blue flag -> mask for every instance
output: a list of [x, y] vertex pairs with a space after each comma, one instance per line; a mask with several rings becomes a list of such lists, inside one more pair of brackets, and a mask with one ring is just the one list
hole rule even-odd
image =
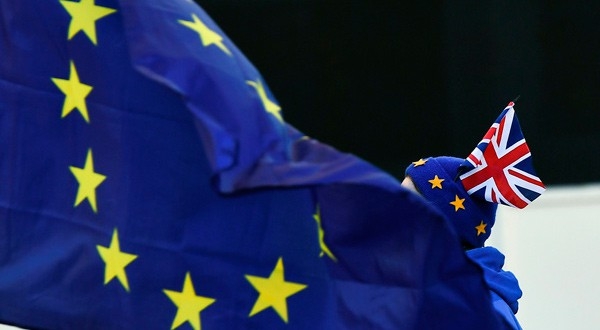
[[260, 74], [203, 10], [191, 1], [157, 0], [1, 1], [0, 6], [0, 299], [0, 322], [28, 328], [68, 329], [496, 329], [498, 324], [480, 269], [467, 260], [455, 236], [442, 217], [417, 196], [403, 189], [394, 178], [360, 159], [313, 140], [286, 123], [281, 108]]

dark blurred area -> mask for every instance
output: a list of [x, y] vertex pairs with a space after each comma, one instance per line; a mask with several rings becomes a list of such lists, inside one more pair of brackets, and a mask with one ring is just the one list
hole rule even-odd
[[600, 182], [600, 9], [600, 2], [548, 2], [544, 1], [444, 2], [366, 1], [208, 0], [197, 1], [256, 66], [281, 105], [285, 120], [311, 137], [363, 158], [398, 177], [402, 177], [406, 164], [425, 156], [450, 155], [466, 158], [507, 103], [517, 96], [521, 96], [515, 107], [520, 123], [533, 154], [534, 164], [540, 177], [547, 185]]

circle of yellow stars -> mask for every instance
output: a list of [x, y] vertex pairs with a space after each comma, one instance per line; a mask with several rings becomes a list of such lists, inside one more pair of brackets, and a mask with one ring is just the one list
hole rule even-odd
[[[285, 280], [283, 258], [280, 257], [269, 277], [264, 278], [256, 275], [245, 275], [246, 279], [259, 293], [256, 301], [250, 312], [249, 318], [271, 307], [284, 322], [288, 323], [287, 298], [307, 288], [307, 285]], [[58, 0], [71, 18], [67, 34], [67, 40], [72, 40], [80, 32], [87, 37], [94, 46], [98, 46], [97, 23], [103, 18], [118, 11], [114, 9], [96, 5], [94, 0], [82, 0], [78, 1]], [[190, 272], [186, 272], [181, 291], [162, 289], [164, 293], [178, 309], [172, 323], [172, 330], [188, 322], [193, 329], [201, 329], [200, 313], [214, 303], [216, 299], [197, 295]], [[91, 121], [87, 98], [94, 88], [91, 84], [82, 82], [74, 60], [69, 60], [69, 78], [52, 77], [51, 81], [64, 95], [61, 116], [62, 120], [76, 111], [88, 125]], [[138, 259], [138, 255], [122, 251], [118, 230], [114, 227], [109, 246], [96, 245], [96, 249], [105, 266], [104, 277], [104, 286], [116, 280], [128, 293], [130, 289], [126, 268]], [[79, 185], [73, 207], [79, 207], [86, 200], [94, 213], [98, 213], [96, 190], [107, 179], [106, 175], [96, 172], [92, 148], [89, 147], [83, 167], [69, 166], [70, 171]], [[215, 46], [230, 57], [234, 55], [225, 44], [223, 37], [201, 20], [196, 14], [191, 13], [192, 20], [178, 20], [179, 23], [197, 33], [204, 47]], [[253, 88], [265, 111], [282, 123], [281, 108], [267, 96], [266, 88], [260, 79], [246, 81], [247, 85]], [[324, 243], [324, 233], [321, 227], [319, 211], [314, 216], [318, 226], [319, 242], [322, 251], [321, 256], [325, 254], [335, 261], [335, 257]]]
[[[98, 20], [116, 12], [115, 9], [95, 5], [94, 0], [80, 0], [80, 2], [60, 0], [59, 2], [71, 17], [66, 40], [70, 40], [80, 32], [84, 33], [93, 44], [97, 46], [96, 24]], [[81, 82], [74, 60], [70, 60], [69, 65], [69, 78], [67, 79], [53, 77], [51, 80], [64, 95], [64, 100], [61, 114], [61, 118], [65, 118], [75, 110], [82, 116], [86, 123], [90, 124], [90, 118], [86, 99], [93, 90], [93, 86]], [[94, 213], [98, 212], [96, 197], [96, 188], [105, 181], [106, 176], [95, 171], [92, 148], [89, 148], [87, 154], [84, 166], [82, 168], [74, 166], [68, 167], [79, 185], [75, 200], [74, 207], [79, 206], [82, 202], [87, 200]]]

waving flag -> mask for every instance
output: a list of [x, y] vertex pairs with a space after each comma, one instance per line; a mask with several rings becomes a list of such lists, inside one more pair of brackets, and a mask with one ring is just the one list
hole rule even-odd
[[52, 329], [434, 329], [498, 329], [498, 323], [480, 269], [468, 260], [444, 219], [417, 196], [401, 188], [395, 179], [364, 161], [308, 138], [285, 122], [281, 108], [257, 70], [206, 13], [190, 0], [90, 0], [70, 1], [0, 0], [0, 287], [0, 322], [29, 328]]
[[533, 201], [545, 190], [545, 186], [537, 176], [533, 167], [531, 154], [522, 132], [514, 110], [514, 102], [510, 102], [473, 151], [467, 158], [463, 165], [467, 170], [459, 177], [468, 193], [491, 202], [508, 205], [514, 207], [523, 208]]

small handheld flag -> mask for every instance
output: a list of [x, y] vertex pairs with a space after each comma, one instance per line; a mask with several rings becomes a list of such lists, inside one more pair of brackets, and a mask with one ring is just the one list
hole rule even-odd
[[514, 102], [510, 102], [484, 136], [482, 140], [467, 158], [463, 164], [463, 173], [460, 178], [465, 188], [470, 195], [479, 197], [491, 202], [519, 208], [524, 208], [543, 193], [545, 186], [534, 171], [530, 149], [525, 140], [514, 110]]

